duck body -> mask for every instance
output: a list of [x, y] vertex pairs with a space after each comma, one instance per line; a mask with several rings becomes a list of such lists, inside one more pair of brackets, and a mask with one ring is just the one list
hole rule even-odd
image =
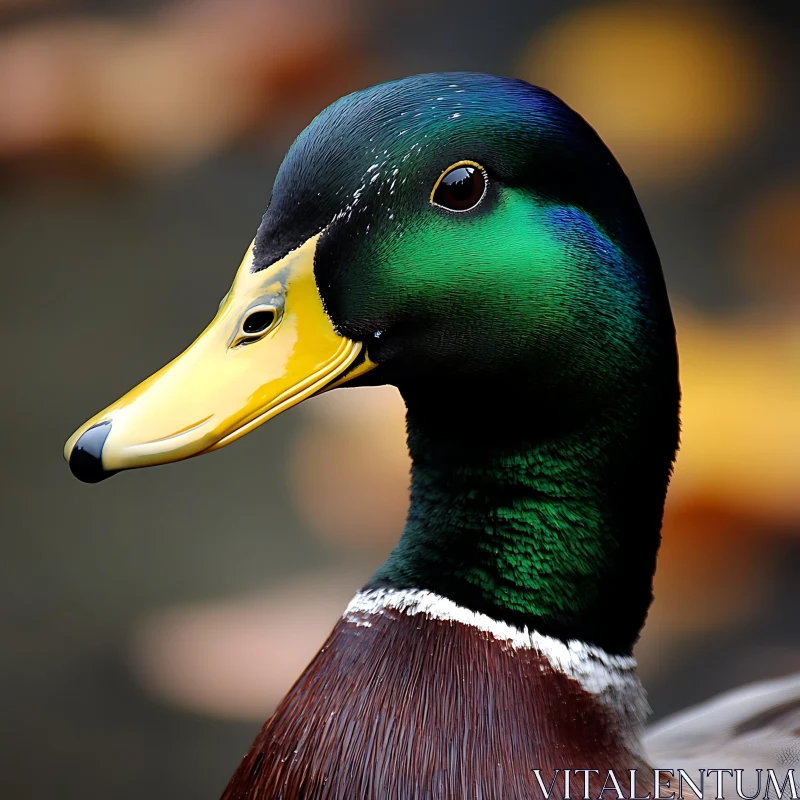
[[359, 593], [321, 650], [265, 726], [226, 789], [224, 800], [255, 798], [480, 798], [484, 800], [540, 797], [553, 780], [564, 797], [571, 792], [563, 777], [568, 771], [577, 797], [584, 793], [584, 774], [572, 772], [591, 766], [599, 771], [588, 775], [591, 796], [597, 798], [610, 769], [628, 787], [630, 769], [636, 769], [638, 785], [653, 787], [653, 777], [638, 742], [646, 705], [632, 658], [610, 658], [595, 648], [568, 647], [560, 641], [498, 623], [430, 593], [375, 588]]
[[558, 796], [599, 796], [637, 769], [644, 796], [654, 785], [641, 740], [646, 707], [631, 651], [648, 614], [666, 490], [678, 441], [679, 381], [674, 327], [659, 258], [632, 187], [603, 141], [583, 119], [550, 93], [517, 80], [470, 73], [421, 75], [368, 88], [333, 103], [299, 135], [278, 171], [268, 209], [215, 319], [186, 352], [77, 430], [64, 451], [75, 476], [92, 483], [123, 469], [160, 464], [215, 450], [309, 396], [344, 385], [394, 384], [405, 399], [412, 469], [408, 518], [395, 550], [351, 604], [323, 647], [266, 725], [226, 789], [225, 800], [332, 798], [448, 800], [545, 797], [556, 769]]

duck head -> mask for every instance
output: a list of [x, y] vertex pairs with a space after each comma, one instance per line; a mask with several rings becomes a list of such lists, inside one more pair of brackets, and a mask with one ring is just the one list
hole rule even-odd
[[264, 219], [213, 322], [183, 354], [82, 426], [68, 441], [64, 453], [78, 479], [93, 482], [124, 469], [162, 464], [218, 449], [309, 396], [345, 383], [395, 383], [411, 392], [442, 393], [442, 400], [496, 397], [512, 405], [518, 395], [551, 412], [566, 405], [597, 410], [605, 398], [618, 403], [618, 391], [636, 391], [631, 381], [652, 380], [673, 348], [672, 324], [658, 259], [633, 191], [618, 164], [591, 127], [552, 94], [523, 82], [477, 74], [420, 75], [347, 95], [320, 114], [298, 137], [281, 165]]
[[[497, 495], [524, 484], [527, 498], [509, 500], [508, 516], [537, 496], [554, 495], [548, 509], [518, 525], [551, 527], [560, 545], [540, 536], [551, 552], [577, 547], [566, 567], [554, 565], [548, 592], [567, 571], [590, 575], [589, 557], [606, 566], [596, 580], [622, 580], [632, 562], [644, 576], [631, 631], [637, 631], [646, 612], [666, 486], [677, 443], [679, 396], [674, 328], [658, 256], [629, 180], [594, 130], [553, 94], [524, 82], [468, 72], [418, 76], [373, 87], [342, 98], [320, 114], [297, 138], [278, 171], [268, 209], [214, 320], [182, 355], [82, 426], [68, 441], [64, 453], [76, 477], [93, 483], [121, 470], [166, 463], [216, 450], [308, 397], [341, 385], [388, 383], [398, 386], [408, 405], [409, 443], [415, 465], [409, 526], [423, 527], [431, 515], [440, 521], [435, 542], [449, 542], [443, 508], [455, 509], [459, 498]], [[565, 620], [579, 600], [558, 601], [570, 588], [552, 590], [554, 598], [541, 615]], [[563, 533], [571, 524], [597, 529], [588, 544]], [[398, 559], [386, 580], [409, 581], [406, 559]], [[473, 479], [482, 471], [494, 477], [477, 488]], [[433, 496], [430, 514], [418, 511]]]

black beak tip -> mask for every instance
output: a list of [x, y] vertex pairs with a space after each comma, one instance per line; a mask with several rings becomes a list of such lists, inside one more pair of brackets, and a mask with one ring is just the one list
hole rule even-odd
[[93, 426], [83, 433], [74, 446], [69, 458], [69, 465], [73, 475], [81, 481], [87, 483], [97, 483], [115, 474], [115, 471], [107, 471], [103, 468], [102, 459], [102, 453], [103, 447], [112, 427], [112, 422], [108, 420]]

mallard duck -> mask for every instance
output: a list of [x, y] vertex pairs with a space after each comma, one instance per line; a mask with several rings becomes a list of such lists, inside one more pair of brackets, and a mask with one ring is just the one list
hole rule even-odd
[[[327, 641], [266, 724], [228, 786], [224, 798], [526, 798], [544, 796], [553, 784], [562, 797], [618, 791], [607, 781], [610, 769], [630, 794], [659, 790], [642, 738], [647, 707], [632, 651], [650, 606], [664, 501], [678, 442], [679, 384], [674, 324], [657, 252], [630, 182], [597, 133], [555, 95], [521, 81], [468, 73], [419, 75], [346, 95], [321, 113], [297, 138], [278, 171], [268, 210], [212, 323], [182, 355], [74, 432], [64, 453], [77, 478], [94, 483], [124, 469], [162, 464], [216, 450], [305, 399], [336, 387], [388, 383], [397, 387], [405, 400], [412, 467], [409, 513], [397, 547], [346, 609]], [[798, 710], [798, 680], [781, 694], [782, 713]]]

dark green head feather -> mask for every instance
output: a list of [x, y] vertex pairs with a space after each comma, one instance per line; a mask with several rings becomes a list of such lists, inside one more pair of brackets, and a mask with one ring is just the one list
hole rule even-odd
[[[321, 113], [296, 140], [281, 167], [256, 242], [255, 269], [263, 268], [322, 230], [315, 261], [316, 280], [327, 310], [339, 333], [366, 342], [370, 358], [381, 366], [369, 375], [399, 387], [409, 407], [409, 442], [414, 462], [411, 509], [403, 539], [375, 580], [435, 591], [481, 612], [567, 638], [579, 637], [617, 651], [629, 650], [646, 615], [668, 476], [677, 443], [679, 395], [674, 330], [658, 257], [629, 180], [594, 130], [554, 95], [520, 81], [468, 73], [422, 75], [377, 86], [345, 97]], [[448, 167], [465, 159], [485, 167], [488, 191], [474, 210], [456, 214], [430, 203], [431, 188]]]

